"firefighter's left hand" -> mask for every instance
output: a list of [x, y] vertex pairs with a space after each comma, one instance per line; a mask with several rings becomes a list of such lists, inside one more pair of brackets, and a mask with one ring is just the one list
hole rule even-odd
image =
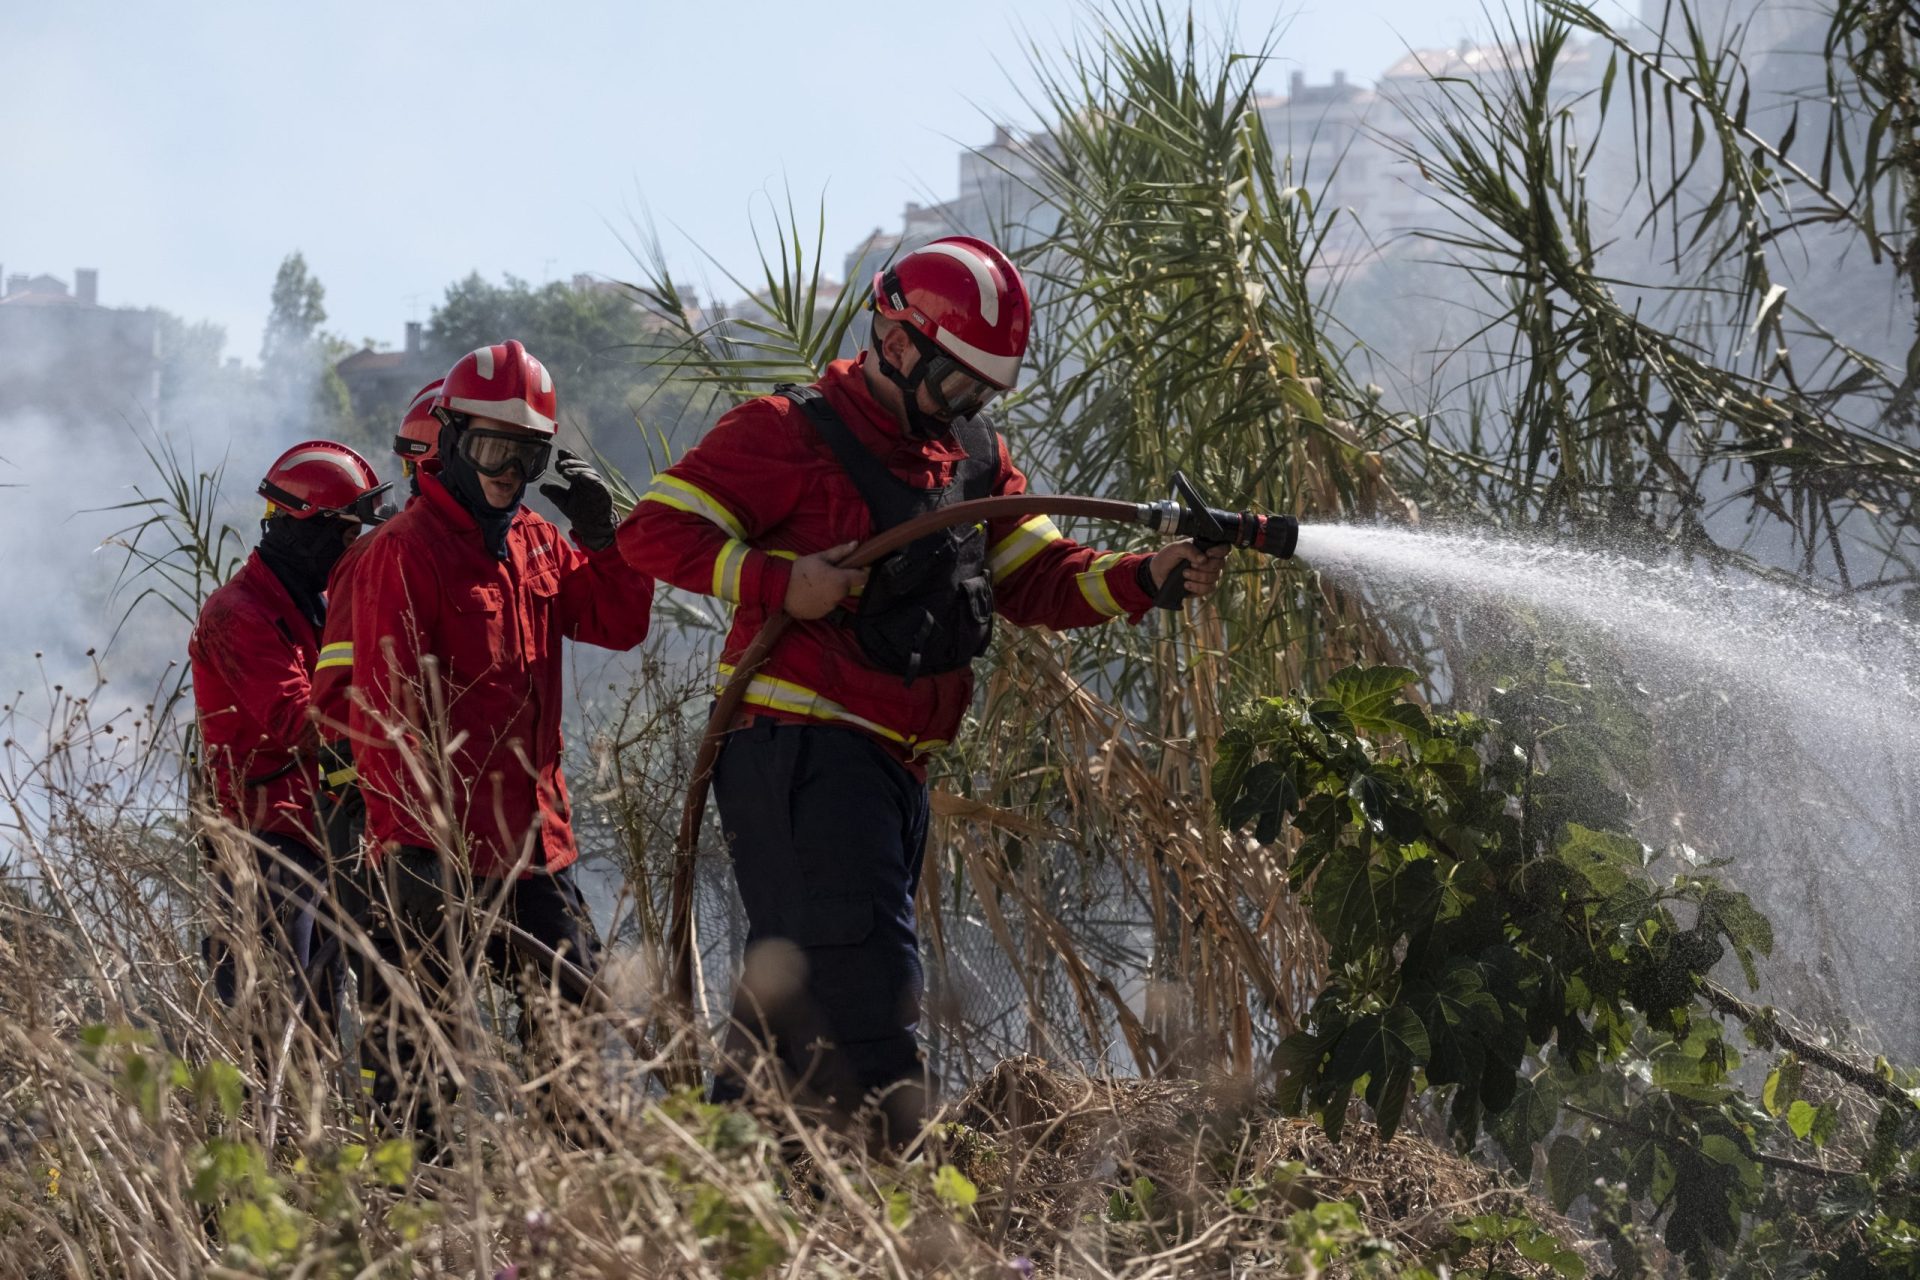
[[1150, 570], [1156, 589], [1163, 585], [1176, 566], [1184, 566], [1184, 585], [1189, 596], [1204, 597], [1212, 594], [1218, 586], [1229, 547], [1219, 546], [1203, 551], [1192, 542], [1183, 540], [1164, 547], [1156, 554], [1150, 564]]
[[540, 490], [569, 520], [574, 534], [581, 544], [590, 550], [601, 550], [613, 544], [615, 533], [615, 513], [610, 489], [590, 463], [568, 449], [562, 448], [558, 451], [555, 472], [565, 483], [541, 484]]

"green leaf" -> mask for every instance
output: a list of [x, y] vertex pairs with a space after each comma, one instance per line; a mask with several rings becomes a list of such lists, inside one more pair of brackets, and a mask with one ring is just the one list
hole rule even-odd
[[1343, 706], [1335, 700], [1322, 698], [1314, 701], [1307, 708], [1308, 722], [1330, 737], [1339, 738], [1351, 737], [1356, 731], [1353, 722]]
[[1799, 1098], [1804, 1069], [1797, 1055], [1788, 1053], [1767, 1077], [1762, 1094], [1762, 1105], [1768, 1113], [1777, 1118], [1795, 1101]]
[[1574, 1202], [1592, 1190], [1594, 1176], [1592, 1164], [1585, 1143], [1571, 1135], [1563, 1134], [1554, 1138], [1548, 1149], [1548, 1159], [1545, 1177], [1547, 1193], [1556, 1210], [1564, 1214]]
[[1907, 1109], [1898, 1104], [1890, 1102], [1884, 1104], [1876, 1119], [1871, 1146], [1862, 1167], [1868, 1178], [1878, 1181], [1886, 1178], [1897, 1166], [1901, 1150], [1900, 1136], [1907, 1114]]
[[935, 1196], [948, 1209], [957, 1212], [970, 1212], [978, 1198], [978, 1187], [950, 1163], [943, 1163], [937, 1169], [931, 1182]]
[[1276, 761], [1260, 761], [1247, 770], [1241, 787], [1226, 805], [1223, 817], [1228, 826], [1237, 830], [1253, 825], [1255, 838], [1263, 843], [1270, 843], [1279, 835], [1285, 816], [1298, 807], [1299, 799], [1291, 769]]
[[1838, 1121], [1838, 1108], [1836, 1103], [1829, 1101], [1821, 1104], [1813, 1119], [1808, 1136], [1817, 1149], [1823, 1148], [1831, 1138]]
[[194, 1089], [197, 1100], [204, 1104], [210, 1100], [216, 1103], [222, 1115], [230, 1120], [238, 1115], [244, 1100], [244, 1080], [238, 1068], [228, 1062], [216, 1059], [205, 1064], [195, 1078]]
[[1407, 668], [1391, 666], [1360, 667], [1351, 665], [1329, 678], [1324, 696], [1340, 705], [1354, 726], [1379, 735], [1400, 736], [1417, 745], [1425, 742], [1434, 735], [1431, 722], [1425, 711], [1401, 698], [1402, 691], [1418, 679], [1417, 673]]
[[1787, 1113], [1787, 1124], [1796, 1138], [1804, 1140], [1810, 1136], [1816, 1115], [1816, 1108], [1803, 1099], [1797, 1099], [1791, 1103]]
[[375, 1172], [388, 1186], [397, 1188], [405, 1185], [412, 1171], [415, 1159], [415, 1151], [413, 1141], [405, 1139], [391, 1139], [380, 1144], [372, 1153], [372, 1161]]
[[1614, 895], [1641, 872], [1646, 848], [1640, 841], [1618, 833], [1594, 830], [1576, 823], [1568, 823], [1556, 852], [1559, 860], [1579, 873], [1595, 894], [1604, 897]]
[[1351, 716], [1376, 715], [1395, 699], [1400, 692], [1419, 677], [1410, 669], [1394, 666], [1362, 667], [1350, 664], [1330, 677], [1325, 687], [1325, 696], [1339, 703]]
[[1375, 897], [1371, 863], [1363, 851], [1344, 847], [1336, 851], [1322, 866], [1312, 888], [1310, 905], [1315, 921], [1331, 948], [1336, 965], [1342, 963], [1382, 943], [1378, 904]]
[[1366, 1098], [1384, 1140], [1390, 1140], [1397, 1130], [1409, 1097], [1412, 1073], [1425, 1062], [1430, 1052], [1430, 1044], [1424, 1027], [1413, 1010], [1402, 1005], [1389, 1010], [1384, 1020], [1383, 1070], [1371, 1076]]
[[1247, 728], [1237, 725], [1223, 732], [1216, 746], [1215, 763], [1211, 775], [1210, 786], [1215, 803], [1223, 813], [1228, 813], [1241, 791], [1255, 754], [1255, 746], [1252, 734]]

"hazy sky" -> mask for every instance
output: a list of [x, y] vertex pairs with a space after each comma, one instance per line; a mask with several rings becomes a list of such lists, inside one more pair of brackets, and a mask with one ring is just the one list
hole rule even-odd
[[[1033, 123], [1019, 100], [1032, 83], [1019, 32], [1052, 47], [1096, 11], [1072, 0], [969, 0], [965, 3], [658, 2], [416, 3], [394, 0], [284, 4], [180, 0], [162, 5], [67, 0], [3, 6], [0, 89], [0, 268], [70, 277], [74, 266], [98, 266], [104, 303], [158, 306], [228, 326], [230, 354], [255, 360], [270, 281], [282, 256], [300, 248], [325, 286], [332, 330], [398, 343], [405, 319], [425, 318], [448, 283], [472, 270], [543, 280], [582, 271], [631, 276], [620, 238], [650, 208], [678, 266], [699, 265], [675, 223], [735, 270], [754, 262], [749, 213], [788, 187], [809, 213], [825, 190], [831, 262], [875, 224], [895, 228], [905, 199], [953, 194], [959, 145], [985, 140], [990, 116]], [[1483, 24], [1479, 0], [1307, 0], [1283, 7], [1252, 6], [1202, 23], [1251, 47], [1284, 24], [1267, 86], [1278, 90], [1295, 67], [1322, 82], [1338, 67], [1369, 81], [1409, 45], [1450, 45]]]

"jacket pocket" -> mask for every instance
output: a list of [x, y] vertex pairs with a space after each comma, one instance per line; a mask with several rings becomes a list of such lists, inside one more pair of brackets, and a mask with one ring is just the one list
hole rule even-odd
[[554, 613], [560, 588], [560, 576], [556, 571], [531, 573], [525, 580], [527, 625], [522, 647], [524, 659], [531, 665], [541, 660], [544, 650], [555, 633]]
[[469, 653], [478, 658], [482, 653], [488, 665], [498, 664], [504, 658], [505, 642], [504, 594], [498, 584], [476, 584], [461, 592], [454, 592], [449, 607], [458, 617], [461, 634], [448, 646], [451, 652], [441, 655], [443, 660], [455, 664], [455, 677], [470, 679], [480, 672], [458, 672], [458, 665]]

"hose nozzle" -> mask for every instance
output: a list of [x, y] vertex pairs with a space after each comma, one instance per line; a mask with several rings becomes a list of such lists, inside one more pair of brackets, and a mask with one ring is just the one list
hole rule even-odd
[[[1211, 506], [1183, 472], [1174, 472], [1169, 499], [1141, 506], [1141, 523], [1166, 535], [1191, 538], [1203, 550], [1222, 545], [1259, 551], [1276, 558], [1291, 558], [1296, 549], [1299, 529], [1296, 517], [1229, 511]], [[1163, 581], [1155, 603], [1161, 608], [1176, 609], [1187, 596], [1182, 568]]]

